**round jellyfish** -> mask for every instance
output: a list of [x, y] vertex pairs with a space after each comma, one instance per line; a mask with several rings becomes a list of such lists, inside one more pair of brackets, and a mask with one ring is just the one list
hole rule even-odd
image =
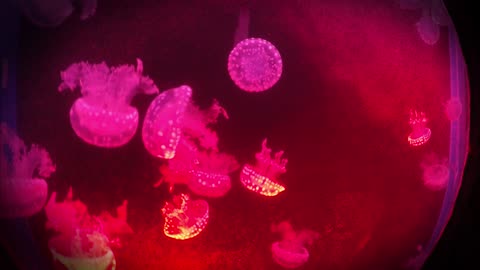
[[228, 62], [228, 71], [231, 78], [236, 85], [241, 89], [248, 92], [261, 92], [269, 89], [278, 82], [281, 76], [283, 67], [281, 55], [275, 46], [268, 41], [260, 38], [247, 38], [236, 45], [229, 55]]
[[142, 75], [143, 71], [143, 62], [138, 58], [136, 70], [132, 65], [124, 65], [110, 68], [103, 62], [99, 64], [91, 64], [83, 62], [73, 64], [61, 73], [62, 82], [58, 89], [61, 92], [80, 88], [82, 96], [75, 101], [70, 110], [70, 122], [75, 133], [85, 142], [99, 147], [110, 148], [119, 147], [129, 142], [135, 134], [139, 119], [138, 110], [130, 105], [132, 99], [137, 93], [156, 94], [160, 92], [151, 79]]
[[117, 244], [119, 240], [115, 237], [122, 234], [132, 233], [132, 230], [126, 222], [126, 214], [127, 200], [117, 209], [117, 218], [112, 217], [109, 213], [104, 211], [98, 216], [93, 216], [88, 213], [87, 208], [84, 204], [77, 200], [72, 199], [72, 190], [70, 189], [64, 202], [56, 202], [56, 192], [53, 193], [45, 208], [47, 219], [46, 227], [60, 233], [49, 240], [48, 246], [55, 260], [57, 260], [68, 269], [76, 270], [87, 269], [115, 269], [115, 260], [114, 255], [111, 249], [111, 244]]
[[191, 102], [192, 90], [189, 86], [184, 85], [179, 87], [168, 90], [160, 94], [152, 101], [147, 110], [142, 130], [142, 137], [144, 145], [148, 152], [154, 156], [165, 159], [172, 159], [175, 155], [176, 148], [180, 139], [181, 133], [181, 128], [185, 112], [187, 107]]
[[282, 157], [284, 152], [280, 151], [272, 155], [272, 150], [267, 147], [267, 139], [264, 139], [262, 143], [262, 148], [260, 152], [256, 153], [256, 163], [254, 166], [247, 164], [242, 169], [240, 176], [241, 183], [248, 189], [264, 196], [275, 196], [284, 191], [285, 187], [281, 184], [277, 180], [280, 175], [286, 172], [286, 165], [288, 160]]
[[32, 145], [29, 149], [24, 143], [5, 123], [0, 123], [0, 130], [0, 217], [7, 218], [29, 217], [37, 213], [43, 209], [47, 200], [48, 188], [45, 178], [48, 178], [56, 169], [50, 158], [48, 152], [44, 149], [37, 145]]
[[411, 146], [419, 146], [425, 144], [431, 137], [432, 133], [430, 129], [426, 127], [427, 119], [424, 112], [410, 111], [410, 118], [409, 123], [413, 131], [408, 135], [408, 141]]
[[282, 236], [282, 240], [273, 243], [271, 247], [272, 255], [273, 260], [282, 267], [289, 269], [297, 268], [305, 264], [309, 258], [309, 252], [305, 246], [313, 244], [319, 237], [319, 233], [309, 230], [304, 230], [297, 232], [294, 230], [289, 222], [283, 221], [276, 225], [272, 225], [272, 232], [278, 233]]
[[425, 43], [429, 45], [433, 45], [437, 43], [439, 39], [440, 35], [440, 30], [438, 24], [434, 22], [434, 21], [430, 13], [430, 9], [424, 8], [422, 13], [423, 13], [421, 18], [420, 19], [416, 24], [416, 28], [418, 33], [420, 37], [424, 42]]
[[224, 196], [231, 188], [231, 180], [229, 174], [237, 169], [239, 165], [233, 156], [215, 151], [199, 150], [192, 142], [185, 140], [181, 140], [176, 157], [172, 159], [166, 164], [162, 165], [160, 169], [162, 176], [161, 182], [169, 183], [172, 191], [173, 184], [186, 184], [193, 193], [202, 196], [214, 198]]
[[185, 194], [181, 194], [173, 197], [173, 202], [166, 202], [165, 206], [162, 208], [162, 212], [165, 219], [164, 228], [164, 234], [168, 237], [179, 240], [184, 240], [193, 238], [200, 234], [205, 228], [207, 224], [209, 216], [209, 208], [208, 203], [204, 200], [191, 200], [189, 196]]
[[448, 160], [445, 158], [442, 159], [433, 154], [428, 154], [424, 159], [420, 165], [423, 171], [422, 179], [425, 187], [432, 191], [436, 191], [443, 190], [447, 185], [450, 174], [450, 170], [448, 164]]
[[444, 104], [444, 107], [446, 116], [450, 121], [454, 121], [458, 120], [462, 112], [462, 104], [459, 98], [453, 98], [449, 100]]

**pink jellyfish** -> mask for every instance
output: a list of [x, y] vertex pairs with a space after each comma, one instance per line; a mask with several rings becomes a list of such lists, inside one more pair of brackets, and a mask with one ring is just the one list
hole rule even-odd
[[172, 159], [166, 164], [162, 165], [160, 169], [162, 176], [160, 182], [166, 182], [170, 184], [172, 190], [173, 184], [186, 184], [192, 192], [198, 195], [208, 197], [220, 197], [225, 195], [231, 188], [231, 180], [229, 174], [234, 171], [239, 167], [237, 162], [233, 156], [215, 151], [201, 150], [188, 140], [181, 140], [176, 157]]
[[164, 234], [172, 239], [183, 240], [190, 239], [200, 234], [205, 228], [207, 224], [209, 216], [209, 208], [208, 203], [204, 200], [191, 200], [189, 196], [185, 194], [174, 196], [172, 203], [166, 202], [165, 206], [162, 208], [162, 212], [165, 219], [164, 228]]
[[448, 164], [448, 160], [445, 158], [442, 159], [433, 154], [428, 154], [424, 159], [420, 165], [423, 171], [422, 179], [423, 179], [424, 186], [430, 190], [435, 191], [443, 190], [447, 185], [450, 174], [450, 170]]
[[281, 235], [282, 236], [282, 240], [273, 243], [271, 247], [272, 255], [273, 260], [282, 267], [289, 269], [297, 268], [305, 264], [309, 258], [309, 253], [305, 246], [311, 245], [319, 238], [319, 234], [317, 232], [310, 230], [304, 230], [297, 232], [294, 230], [289, 222], [283, 221], [276, 225], [272, 225], [272, 231]]
[[427, 119], [424, 112], [411, 111], [410, 114], [410, 118], [409, 123], [412, 129], [412, 131], [409, 135], [408, 137], [408, 141], [411, 146], [419, 146], [425, 144], [430, 138], [432, 133], [430, 129], [426, 127]]
[[272, 159], [271, 149], [267, 147], [267, 139], [264, 139], [262, 143], [262, 148], [260, 152], [256, 153], [256, 164], [253, 166], [246, 164], [243, 169], [240, 175], [240, 179], [243, 185], [248, 189], [265, 196], [275, 196], [284, 191], [285, 187], [278, 182], [278, 177], [282, 174], [286, 172], [286, 165], [288, 160], [282, 157], [284, 152], [280, 151], [274, 154]]
[[188, 106], [191, 102], [192, 90], [189, 86], [185, 85], [165, 91], [157, 96], [150, 104], [145, 117], [142, 130], [142, 137], [144, 145], [148, 152], [154, 156], [165, 159], [172, 159], [175, 155], [175, 151], [181, 136], [181, 128], [185, 112]]
[[108, 148], [119, 147], [129, 142], [136, 132], [139, 118], [138, 110], [130, 105], [132, 99], [137, 93], [154, 94], [160, 92], [151, 79], [142, 75], [143, 71], [143, 62], [137, 58], [137, 69], [130, 65], [124, 65], [110, 68], [103, 62], [99, 64], [91, 64], [84, 62], [73, 64], [61, 73], [62, 82], [58, 89], [60, 92], [80, 88], [82, 96], [75, 101], [70, 110], [70, 120], [72, 128], [79, 137], [86, 142], [96, 146]]
[[77, 200], [72, 199], [72, 190], [70, 189], [65, 201], [60, 203], [56, 202], [56, 193], [54, 192], [45, 208], [47, 217], [46, 227], [59, 233], [50, 239], [48, 244], [53, 257], [68, 269], [73, 270], [91, 269], [95, 270], [114, 269], [116, 264], [114, 255], [111, 246], [119, 242], [118, 235], [132, 233], [133, 231], [126, 222], [127, 200], [117, 209], [117, 217], [112, 217], [108, 212], [102, 212], [100, 216], [93, 216], [88, 213], [87, 208], [84, 204]]
[[23, 141], [4, 123], [0, 123], [0, 217], [9, 218], [15, 218], [32, 216], [42, 210], [47, 200], [48, 186], [44, 179], [49, 177], [56, 169], [50, 158], [48, 152], [44, 149], [37, 145], [33, 145], [28, 149]]
[[277, 83], [281, 76], [282, 72], [282, 60], [279, 52], [272, 43], [266, 40], [258, 38], [247, 38], [237, 44], [230, 53], [228, 60], [228, 71], [231, 78], [239, 88], [248, 92], [259, 92], [267, 90]]
[[447, 117], [450, 121], [454, 121], [458, 120], [462, 112], [462, 104], [459, 98], [453, 98], [449, 100], [444, 104], [445, 113]]

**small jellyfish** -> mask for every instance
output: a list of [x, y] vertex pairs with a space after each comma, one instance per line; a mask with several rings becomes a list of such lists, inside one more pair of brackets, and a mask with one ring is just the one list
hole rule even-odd
[[179, 240], [184, 240], [193, 238], [200, 234], [205, 228], [207, 224], [209, 216], [209, 208], [208, 203], [204, 200], [191, 200], [189, 196], [184, 194], [173, 197], [173, 202], [166, 202], [165, 206], [162, 208], [162, 212], [165, 219], [164, 228], [164, 234], [168, 237]]
[[56, 192], [53, 193], [45, 208], [47, 219], [46, 228], [55, 230], [59, 234], [50, 239], [48, 245], [53, 257], [61, 263], [68, 269], [72, 270], [95, 269], [101, 270], [108, 269], [115, 269], [115, 258], [111, 246], [119, 243], [118, 236], [124, 234], [128, 234], [134, 232], [126, 222], [127, 200], [117, 209], [117, 217], [112, 217], [109, 213], [104, 211], [98, 216], [94, 216], [89, 214], [85, 205], [81, 202], [73, 199], [71, 188], [64, 202], [56, 202]]
[[148, 108], [143, 125], [142, 132], [142, 137], [144, 145], [148, 152], [154, 156], [165, 159], [169, 159], [173, 158], [181, 135], [181, 127], [183, 124], [184, 115], [188, 105], [191, 103], [192, 89], [188, 86], [184, 85], [166, 91], [157, 96], [151, 103]]
[[444, 107], [446, 116], [450, 121], [454, 121], [458, 120], [462, 112], [462, 103], [461, 103], [459, 98], [453, 98], [449, 100], [444, 104]]
[[70, 110], [70, 119], [71, 125], [77, 136], [87, 143], [100, 147], [109, 148], [119, 147], [129, 142], [136, 132], [139, 117], [138, 110], [130, 105], [132, 99], [137, 93], [156, 94], [160, 92], [151, 79], [142, 75], [143, 71], [143, 62], [137, 58], [137, 69], [130, 65], [124, 65], [110, 68], [103, 62], [99, 64], [91, 64], [84, 62], [73, 64], [61, 73], [62, 82], [58, 89], [61, 93], [68, 89], [72, 91], [77, 88], [81, 89], [82, 96], [75, 101]]
[[264, 139], [262, 143], [262, 148], [260, 152], [256, 153], [256, 163], [254, 166], [247, 164], [244, 166], [240, 175], [240, 179], [243, 185], [248, 189], [265, 196], [275, 196], [284, 191], [285, 187], [278, 182], [278, 177], [282, 174], [286, 172], [286, 165], [288, 160], [282, 157], [284, 152], [280, 151], [274, 154], [272, 159], [271, 149], [267, 147], [267, 139]]
[[425, 187], [432, 191], [436, 191], [443, 190], [447, 185], [450, 174], [450, 170], [448, 164], [448, 160], [445, 158], [442, 159], [433, 154], [428, 154], [424, 159], [420, 165], [423, 171], [422, 179]]
[[273, 243], [271, 247], [272, 255], [273, 260], [279, 265], [285, 268], [290, 269], [298, 268], [306, 263], [309, 258], [309, 252], [305, 246], [311, 246], [319, 237], [319, 233], [311, 230], [304, 230], [297, 232], [294, 230], [289, 222], [283, 221], [276, 225], [272, 225], [272, 231], [281, 235], [282, 236], [282, 240]]
[[178, 153], [176, 157], [172, 159], [166, 164], [162, 165], [160, 169], [162, 176], [161, 182], [168, 182], [171, 186], [175, 184], [186, 184], [193, 193], [202, 196], [214, 198], [224, 196], [231, 188], [231, 180], [229, 174], [237, 169], [239, 165], [233, 156], [215, 151], [198, 150], [200, 149], [187, 140], [182, 140], [179, 146]]
[[408, 135], [408, 141], [411, 146], [419, 146], [425, 144], [431, 137], [432, 133], [430, 129], [426, 127], [427, 119], [424, 112], [418, 112], [412, 110], [410, 113], [410, 118], [409, 123], [413, 131]]
[[48, 152], [44, 149], [37, 145], [32, 145], [29, 149], [24, 143], [5, 123], [0, 123], [0, 130], [0, 217], [9, 218], [29, 217], [41, 211], [47, 201], [48, 185], [44, 178], [48, 178], [56, 169], [50, 158]]
[[437, 43], [440, 37], [440, 30], [438, 24], [434, 22], [430, 12], [430, 9], [424, 8], [423, 10], [423, 14], [419, 21], [416, 24], [416, 28], [418, 33], [420, 37], [424, 42], [425, 43], [429, 45], [433, 45]]
[[281, 76], [282, 72], [282, 59], [280, 54], [273, 44], [266, 40], [258, 38], [248, 38], [238, 43], [230, 53], [228, 60], [228, 71], [231, 78], [238, 87], [243, 90], [249, 92], [259, 92], [267, 90], [277, 83]]

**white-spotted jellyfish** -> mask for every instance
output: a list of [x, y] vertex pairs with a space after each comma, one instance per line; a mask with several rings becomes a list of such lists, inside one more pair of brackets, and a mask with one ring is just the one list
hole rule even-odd
[[115, 269], [115, 258], [111, 246], [120, 242], [115, 236], [134, 232], [126, 222], [126, 214], [127, 200], [117, 209], [117, 213], [118, 217], [113, 217], [107, 212], [103, 212], [98, 216], [94, 216], [89, 214], [85, 205], [81, 202], [73, 199], [71, 188], [64, 202], [56, 202], [56, 192], [54, 192], [45, 208], [47, 219], [46, 228], [52, 229], [58, 233], [49, 240], [48, 245], [53, 257], [68, 269], [73, 270], [93, 269], [97, 270]]
[[138, 110], [130, 105], [134, 96], [139, 93], [150, 94], [157, 94], [159, 90], [151, 79], [143, 75], [143, 62], [138, 58], [136, 70], [132, 65], [123, 65], [116, 67], [109, 67], [103, 62], [99, 64], [91, 64], [84, 62], [73, 64], [61, 73], [62, 82], [58, 89], [61, 92], [80, 88], [82, 96], [75, 101], [70, 110], [70, 122], [74, 131], [83, 141], [96, 146], [108, 148], [119, 147], [129, 142], [136, 132], [139, 119]]
[[0, 217], [9, 218], [29, 217], [37, 213], [43, 209], [47, 200], [48, 188], [45, 178], [48, 178], [56, 169], [50, 158], [48, 152], [44, 149], [37, 145], [32, 145], [29, 149], [13, 130], [8, 127], [6, 123], [0, 123], [0, 130]]
[[272, 231], [281, 235], [282, 240], [274, 242], [271, 247], [272, 257], [275, 262], [276, 263], [284, 268], [291, 269], [297, 268], [305, 264], [309, 258], [309, 252], [305, 246], [311, 246], [319, 237], [319, 233], [311, 230], [303, 230], [298, 232], [294, 230], [291, 224], [287, 221], [283, 221], [278, 224], [272, 224]]
[[260, 152], [256, 153], [256, 162], [254, 166], [247, 164], [242, 169], [240, 176], [241, 183], [249, 190], [265, 196], [275, 196], [284, 191], [285, 187], [277, 181], [280, 175], [286, 172], [286, 165], [289, 160], [282, 158], [284, 151], [279, 151], [272, 156], [272, 150], [267, 147], [267, 139], [264, 139], [262, 143], [262, 148]]
[[267, 90], [277, 83], [281, 76], [283, 67], [282, 59], [280, 53], [274, 45], [268, 41], [260, 38], [248, 38], [238, 43], [230, 53], [228, 59], [228, 71], [231, 78], [236, 85], [241, 89], [248, 92], [259, 92]]
[[176, 148], [181, 136], [181, 128], [183, 124], [184, 115], [187, 108], [191, 104], [192, 90], [189, 86], [183, 85], [163, 92], [154, 99], [150, 104], [147, 110], [142, 130], [142, 137], [144, 145], [148, 152], [154, 156], [165, 159], [170, 159], [175, 156]]
[[187, 194], [181, 194], [173, 197], [173, 202], [167, 202], [162, 209], [162, 212], [165, 219], [164, 228], [164, 234], [168, 237], [179, 240], [183, 240], [190, 239], [200, 234], [205, 228], [208, 222], [209, 214], [209, 204], [204, 200], [191, 200]]
[[430, 140], [432, 133], [430, 129], [426, 125], [427, 121], [428, 121], [426, 117], [424, 112], [419, 112], [412, 110], [410, 113], [410, 118], [409, 123], [412, 129], [411, 133], [408, 136], [408, 141], [411, 146], [419, 146], [424, 144]]
[[423, 172], [422, 177], [423, 183], [426, 188], [433, 191], [437, 191], [445, 189], [447, 185], [450, 174], [450, 169], [448, 165], [448, 160], [445, 158], [440, 158], [434, 154], [429, 154], [423, 160], [420, 165]]

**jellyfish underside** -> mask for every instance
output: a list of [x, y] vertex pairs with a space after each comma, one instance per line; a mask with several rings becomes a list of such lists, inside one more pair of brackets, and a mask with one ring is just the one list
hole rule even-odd
[[76, 134], [84, 141], [95, 146], [108, 148], [119, 147], [130, 141], [135, 133], [139, 122], [138, 110], [130, 105], [132, 99], [137, 93], [152, 94], [158, 93], [158, 89], [150, 78], [143, 76], [143, 62], [137, 58], [137, 67], [125, 65], [110, 68], [103, 62], [99, 64], [91, 64], [84, 62], [72, 64], [66, 70], [61, 72], [62, 82], [58, 89], [60, 92], [80, 88], [82, 95], [72, 106], [70, 112], [70, 119], [71, 125]]
[[424, 159], [420, 165], [423, 171], [422, 179], [425, 187], [433, 191], [438, 191], [444, 189], [447, 185], [450, 174], [450, 169], [448, 165], [448, 160], [445, 158], [439, 158], [436, 154], [431, 153], [431, 154], [426, 155]]
[[426, 127], [427, 119], [425, 113], [412, 110], [410, 113], [410, 119], [409, 123], [413, 131], [409, 134], [408, 139], [409, 144], [414, 147], [423, 145], [428, 142], [431, 137], [432, 133], [430, 129]]

